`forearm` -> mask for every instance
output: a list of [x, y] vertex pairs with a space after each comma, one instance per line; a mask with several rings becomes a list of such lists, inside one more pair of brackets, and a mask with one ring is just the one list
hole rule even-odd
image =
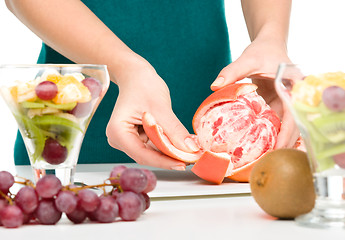
[[79, 0], [6, 0], [6, 4], [13, 14], [38, 36], [48, 45], [66, 57], [77, 63], [84, 63], [103, 64], [107, 65], [111, 72], [112, 80], [116, 82], [117, 76], [128, 63], [136, 61], [141, 58], [132, 51], [109, 29]]
[[288, 34], [290, 16], [291, 6], [291, 0], [242, 0], [242, 7], [248, 30], [248, 32], [252, 41], [259, 37], [262, 38], [269, 38], [276, 41], [280, 42], [286, 45]]

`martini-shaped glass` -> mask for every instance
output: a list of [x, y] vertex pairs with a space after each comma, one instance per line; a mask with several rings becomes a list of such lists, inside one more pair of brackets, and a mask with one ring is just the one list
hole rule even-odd
[[284, 101], [289, 107], [299, 128], [307, 149], [307, 153], [314, 178], [314, 187], [317, 196], [314, 209], [309, 213], [296, 218], [297, 223], [305, 226], [322, 228], [329, 227], [338, 227], [345, 228], [345, 70], [344, 66], [328, 65], [324, 64], [319, 66], [295, 65], [291, 64], [281, 64], [278, 71], [275, 83], [277, 92]]
[[72, 184], [80, 150], [85, 133], [93, 115], [109, 86], [110, 81], [106, 66], [102, 65], [54, 64], [37, 64], [35, 65], [0, 65], [0, 93], [17, 121], [18, 127], [23, 138], [34, 174], [34, 181], [47, 174], [55, 174], [61, 181], [63, 185]]

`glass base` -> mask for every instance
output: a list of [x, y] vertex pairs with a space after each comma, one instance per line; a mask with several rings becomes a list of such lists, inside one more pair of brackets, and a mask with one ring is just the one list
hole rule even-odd
[[295, 219], [296, 223], [303, 226], [318, 228], [328, 228], [332, 227], [339, 228], [345, 228], [345, 181], [344, 172], [341, 170], [333, 170], [328, 172], [327, 171], [327, 175], [317, 174], [314, 175], [314, 184], [317, 197], [314, 209], [310, 213], [300, 216]]
[[344, 228], [345, 230], [345, 211], [343, 210], [336, 210], [332, 209], [326, 210], [322, 210], [314, 209], [314, 210], [307, 214], [303, 215], [300, 216], [295, 219], [296, 223], [302, 226], [310, 227], [315, 228]]
[[55, 175], [61, 182], [63, 186], [64, 186], [75, 183], [74, 182], [74, 176], [76, 167], [72, 167], [72, 168], [44, 169], [31, 168], [33, 169], [34, 177], [34, 181], [36, 182], [42, 177], [46, 175], [51, 174]]

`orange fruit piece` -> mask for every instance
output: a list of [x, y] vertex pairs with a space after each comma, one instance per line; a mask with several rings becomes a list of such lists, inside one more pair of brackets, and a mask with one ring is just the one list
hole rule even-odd
[[78, 102], [82, 103], [87, 102], [91, 100], [91, 94], [88, 88], [85, 86], [75, 78], [74, 77], [69, 75], [70, 76], [63, 76], [56, 84], [58, 88], [58, 92], [56, 96], [53, 98], [53, 102], [57, 104], [64, 104], [74, 102]]

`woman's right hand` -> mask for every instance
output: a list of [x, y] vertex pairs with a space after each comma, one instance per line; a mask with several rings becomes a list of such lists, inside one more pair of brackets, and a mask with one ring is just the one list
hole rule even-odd
[[141, 60], [132, 62], [123, 66], [123, 69], [112, 76], [119, 87], [119, 94], [112, 114], [107, 126], [106, 133], [110, 145], [115, 148], [124, 152], [138, 163], [143, 165], [147, 165], [165, 169], [184, 170], [186, 165], [182, 162], [169, 157], [158, 151], [155, 147], [149, 140], [144, 131], [142, 125], [142, 116], [144, 112], [149, 112], [154, 116], [158, 124], [163, 128], [164, 132], [169, 138], [173, 145], [182, 150], [188, 152], [199, 151], [198, 147], [191, 141], [184, 142], [189, 135], [187, 130], [178, 119], [172, 110], [170, 95], [167, 85], [150, 64], [142, 58]]

